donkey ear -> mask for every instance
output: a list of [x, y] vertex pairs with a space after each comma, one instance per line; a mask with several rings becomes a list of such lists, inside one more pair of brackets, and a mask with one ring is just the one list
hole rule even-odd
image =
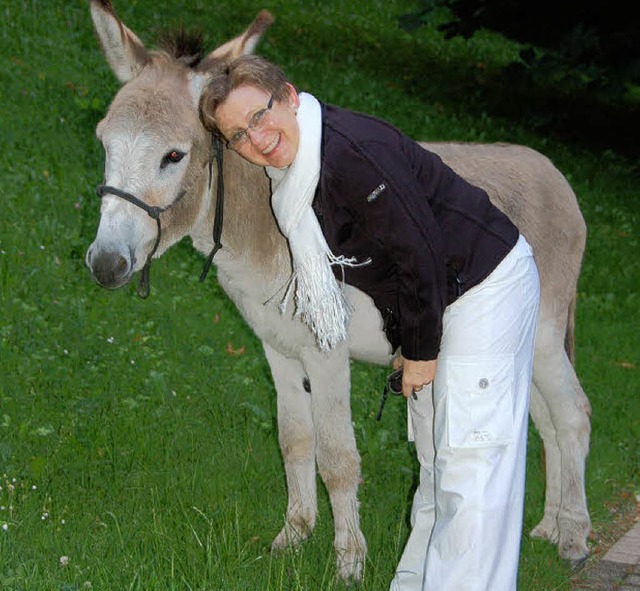
[[137, 36], [123, 24], [116, 14], [110, 0], [90, 0], [91, 15], [98, 38], [104, 54], [111, 68], [120, 82], [125, 83], [134, 78], [150, 60], [149, 54]]
[[244, 33], [219, 47], [209, 54], [208, 58], [227, 61], [231, 61], [241, 56], [253, 53], [262, 36], [275, 20], [272, 14], [266, 10], [262, 10]]

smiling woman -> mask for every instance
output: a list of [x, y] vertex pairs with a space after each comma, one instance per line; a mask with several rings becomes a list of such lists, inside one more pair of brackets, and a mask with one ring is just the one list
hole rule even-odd
[[[219, 75], [213, 77], [201, 99], [201, 114], [206, 127], [217, 132], [227, 141], [227, 145], [240, 153], [244, 158], [257, 165], [284, 168], [291, 164], [297, 152], [299, 139], [299, 130], [296, 116], [299, 105], [298, 95], [294, 87], [286, 81], [283, 73], [278, 68], [267, 72], [259, 68], [253, 68], [251, 60], [229, 65], [228, 69]], [[243, 67], [236, 67], [243, 62]]]
[[234, 88], [216, 112], [217, 123], [223, 136], [228, 139], [228, 145], [239, 152], [242, 156], [254, 164], [279, 168], [284, 168], [292, 163], [298, 148], [299, 134], [296, 115], [299, 102], [297, 93], [291, 85], [286, 85], [289, 92], [284, 101], [276, 100], [274, 95], [269, 96], [268, 92], [261, 88], [246, 85]]

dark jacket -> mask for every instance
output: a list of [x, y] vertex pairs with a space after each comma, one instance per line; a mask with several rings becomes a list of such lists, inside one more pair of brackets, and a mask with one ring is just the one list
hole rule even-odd
[[355, 257], [360, 262], [372, 258], [369, 266], [334, 268], [335, 277], [357, 287], [371, 296], [384, 318], [386, 334], [394, 350], [400, 345], [404, 356], [410, 360], [428, 360], [437, 358], [442, 332], [442, 319], [445, 308], [463, 293], [486, 278], [517, 242], [519, 232], [512, 222], [492, 204], [484, 191], [468, 183], [442, 162], [438, 156], [425, 150], [389, 124], [369, 116], [322, 104], [323, 124], [321, 172], [313, 206], [328, 244], [334, 254]]

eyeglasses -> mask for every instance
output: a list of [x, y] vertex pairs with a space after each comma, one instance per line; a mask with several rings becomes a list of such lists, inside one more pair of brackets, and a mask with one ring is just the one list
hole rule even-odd
[[247, 128], [237, 131], [227, 140], [226, 147], [237, 150], [246, 145], [249, 140], [249, 131], [259, 131], [263, 129], [265, 125], [269, 122], [271, 110], [275, 99], [275, 95], [272, 95], [266, 107], [256, 112], [249, 120]]
[[[387, 399], [390, 393], [396, 396], [403, 396], [402, 385], [402, 368], [399, 368], [389, 375], [385, 384], [383, 391], [380, 407], [376, 417], [377, 422], [381, 420], [383, 410]], [[412, 394], [413, 399], [417, 401], [417, 395], [415, 391]]]

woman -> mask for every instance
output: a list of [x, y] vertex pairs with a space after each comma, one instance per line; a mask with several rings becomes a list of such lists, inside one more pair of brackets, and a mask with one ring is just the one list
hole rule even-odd
[[[325, 350], [345, 338], [348, 308], [333, 274], [369, 294], [382, 314], [386, 333], [393, 349], [401, 348], [403, 367], [402, 390], [408, 401], [421, 474], [412, 509], [412, 531], [391, 584], [391, 590], [494, 591], [515, 590], [523, 509], [528, 404], [539, 293], [538, 275], [529, 245], [509, 219], [492, 205], [484, 191], [467, 183], [440, 160], [388, 124], [372, 117], [320, 103], [309, 93], [298, 94], [279, 68], [258, 56], [244, 56], [211, 81], [201, 100], [203, 123], [248, 161], [265, 167], [272, 181], [274, 213], [292, 251], [297, 308]], [[429, 384], [429, 391], [410, 398]]]

